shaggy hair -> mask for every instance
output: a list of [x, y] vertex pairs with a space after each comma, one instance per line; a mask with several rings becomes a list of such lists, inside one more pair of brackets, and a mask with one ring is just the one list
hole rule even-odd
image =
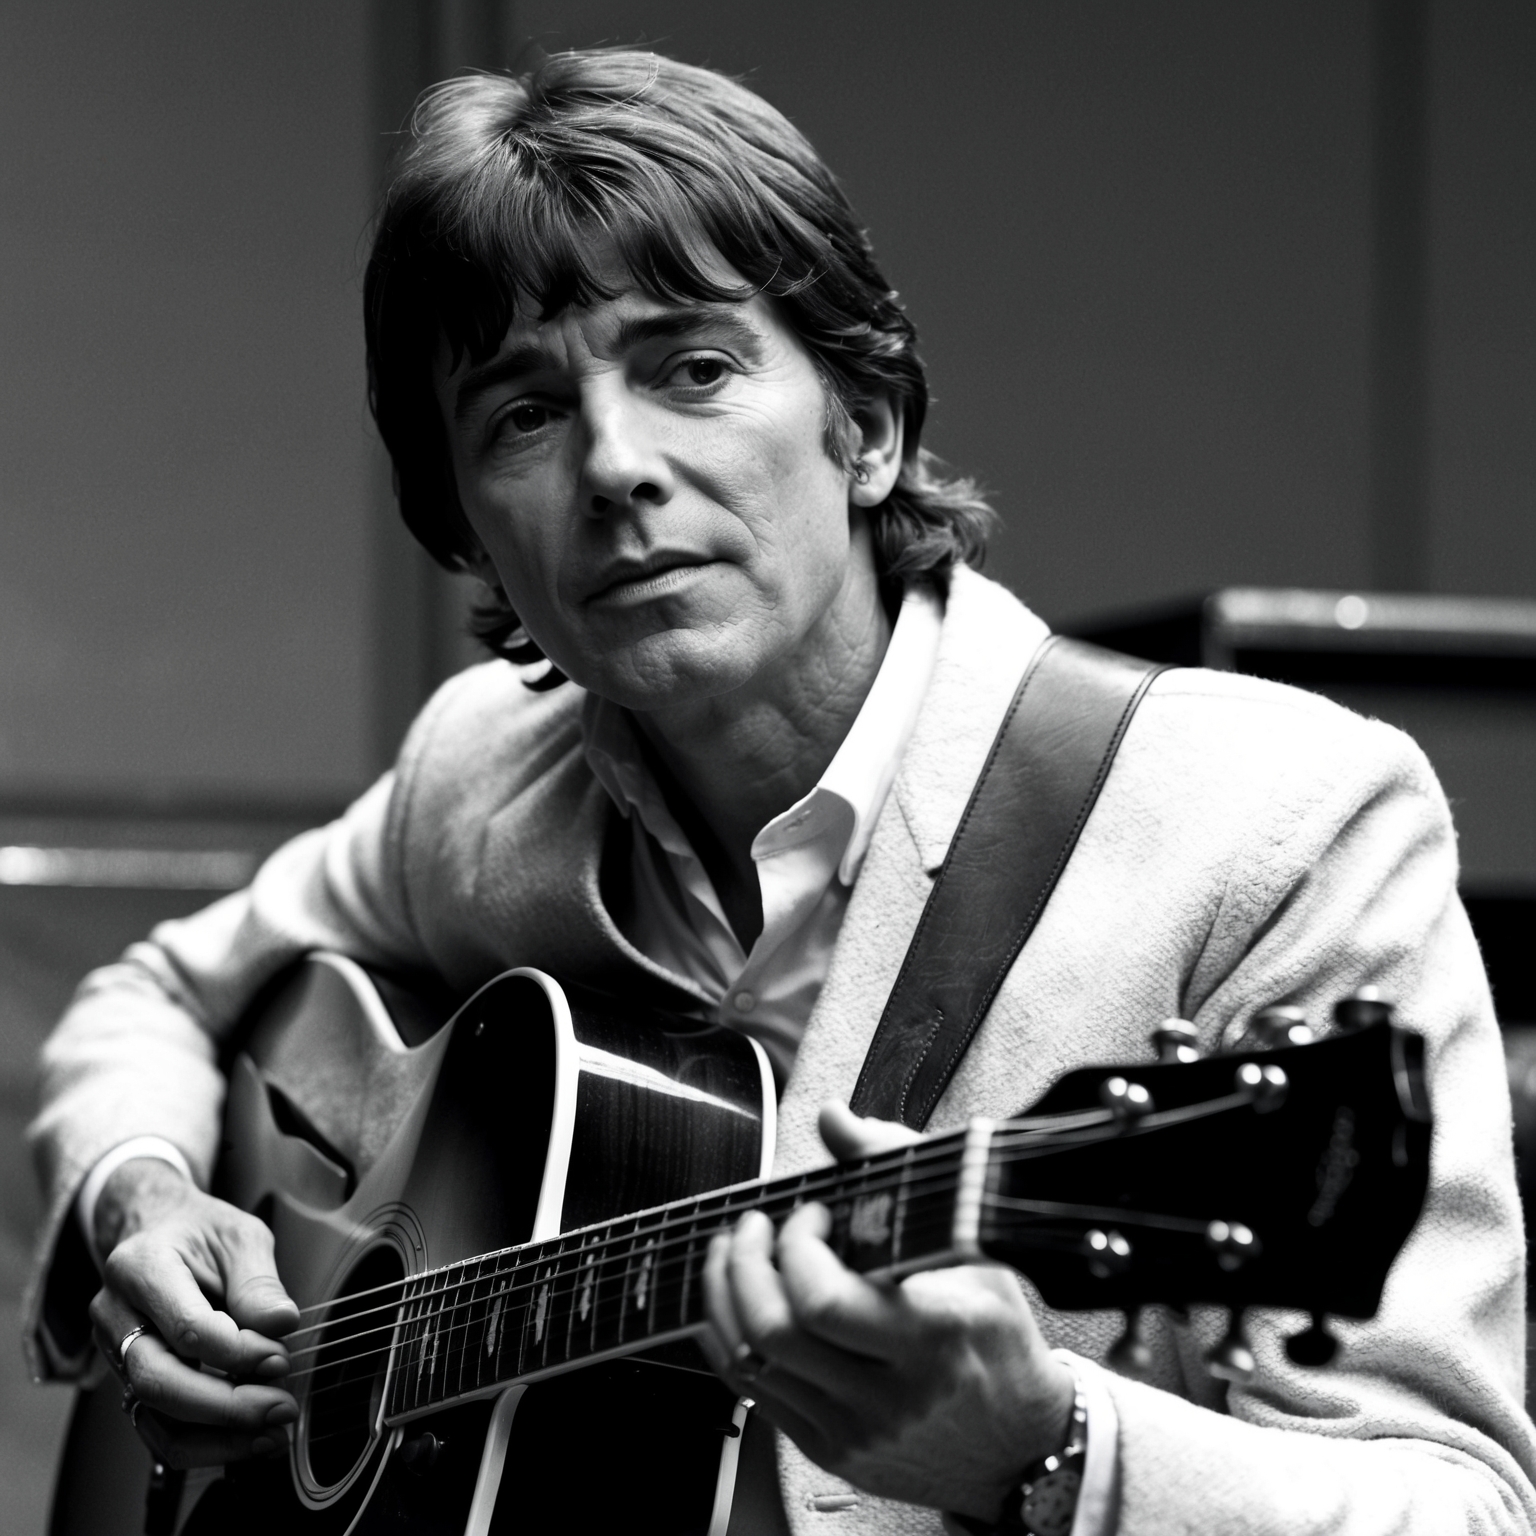
[[[614, 252], [642, 292], [667, 302], [730, 301], [766, 294], [815, 362], [827, 395], [826, 450], [844, 468], [855, 418], [878, 395], [890, 398], [905, 424], [904, 459], [896, 487], [870, 515], [877, 567], [887, 594], [915, 576], [941, 580], [957, 560], [979, 566], [994, 515], [971, 480], [948, 474], [919, 443], [929, 396], [914, 329], [881, 273], [846, 196], [809, 143], [781, 114], [738, 82], [646, 52], [597, 50], [554, 54], [521, 78], [477, 74], [442, 83], [420, 99], [383, 201], [364, 283], [370, 404], [393, 463], [395, 489], [405, 524], [438, 562], [451, 570], [484, 572], [482, 551], [461, 509], [432, 380], [432, 358], [443, 339], [458, 363], [492, 358], [516, 313], [541, 317], [615, 297], [602, 264]], [[477, 612], [474, 629], [493, 650], [524, 662], [540, 655], [499, 590]], [[745, 281], [737, 285], [718, 276], [720, 256]]]

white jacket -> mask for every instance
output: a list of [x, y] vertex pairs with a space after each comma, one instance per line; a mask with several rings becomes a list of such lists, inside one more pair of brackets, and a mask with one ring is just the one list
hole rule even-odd
[[[930, 1124], [1016, 1112], [1076, 1064], [1152, 1059], [1148, 1030], [1170, 1015], [1193, 1020], [1208, 1050], [1262, 1005], [1298, 1002], [1320, 1023], [1336, 998], [1369, 982], [1397, 1001], [1402, 1022], [1425, 1034], [1435, 1123], [1430, 1196], [1372, 1323], [1338, 1325], [1346, 1347], [1326, 1371], [1292, 1367], [1281, 1348], [1298, 1315], [1259, 1312], [1249, 1322], [1259, 1368], [1249, 1388], [1227, 1390], [1200, 1363], [1219, 1328], [1215, 1314], [1154, 1321], [1155, 1386], [1109, 1378], [1118, 1419], [1119, 1536], [1536, 1531], [1536, 1436], [1523, 1410], [1524, 1259], [1500, 1041], [1475, 942], [1455, 893], [1456, 849], [1446, 802], [1424, 757], [1404, 735], [1305, 693], [1245, 677], [1189, 669], [1162, 675], [1145, 698], [1065, 875]], [[87, 980], [44, 1052], [43, 1105], [31, 1133], [50, 1203], [26, 1322], [38, 1365], [68, 1371], [67, 1349], [36, 1342], [43, 1291], [69, 1201], [94, 1160], [125, 1138], [152, 1133], [175, 1141], [205, 1181], [216, 1153], [223, 1089], [216, 1048], [259, 987], [298, 953], [323, 946], [379, 964], [431, 967], [464, 992], [509, 966], [531, 964], [613, 988], [655, 969], [618, 932], [598, 897], [599, 852], [610, 805], [581, 754], [578, 689], [529, 695], [501, 662], [453, 678], [426, 707], [391, 773], [335, 824], [303, 836], [273, 855], [250, 888], [156, 932]], [[777, 1171], [792, 1172], [826, 1161], [814, 1129], [818, 1104], [851, 1089], [873, 1028], [1003, 710], [1045, 627], [1000, 587], [963, 570], [954, 577], [933, 684], [855, 889], [832, 964], [781, 1105]], [[847, 1487], [781, 1443], [784, 1505], [796, 1533], [938, 1532], [936, 1513], [864, 1497], [855, 1508], [818, 1513], [812, 1500]], [[1120, 1326], [1115, 1316], [1040, 1312], [1049, 1342], [1101, 1359]]]

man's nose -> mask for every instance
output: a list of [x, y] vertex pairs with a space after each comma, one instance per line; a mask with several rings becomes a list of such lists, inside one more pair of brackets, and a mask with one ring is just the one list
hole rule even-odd
[[664, 504], [671, 498], [674, 488], [673, 475], [644, 408], [618, 391], [586, 403], [583, 413], [586, 441], [579, 491], [581, 510], [598, 518], [617, 510]]

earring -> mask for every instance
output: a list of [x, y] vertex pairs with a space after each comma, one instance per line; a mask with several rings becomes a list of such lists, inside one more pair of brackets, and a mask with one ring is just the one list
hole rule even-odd
[[865, 460], [861, 457], [854, 461], [852, 472], [854, 481], [859, 484], [867, 484], [871, 477], [871, 472]]

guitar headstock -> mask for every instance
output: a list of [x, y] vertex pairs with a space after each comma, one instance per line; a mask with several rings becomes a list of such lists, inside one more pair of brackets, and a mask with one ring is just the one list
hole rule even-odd
[[[1390, 1023], [1390, 1008], [1373, 995], [1359, 994], [1334, 1009], [1338, 1030], [1317, 1042], [1296, 1010], [1265, 1010], [1247, 1038], [1281, 1043], [1193, 1060], [1192, 1032], [1173, 1021], [1155, 1036], [1163, 1060], [1145, 1066], [1077, 1070], [1061, 1079], [1024, 1119], [999, 1123], [993, 1133], [978, 1236], [983, 1253], [1026, 1272], [1049, 1305], [1063, 1310], [1136, 1309], [1148, 1304], [1210, 1303], [1233, 1309], [1270, 1306], [1364, 1318], [1376, 1311], [1389, 1268], [1418, 1218], [1427, 1186], [1431, 1120], [1423, 1081], [1423, 1038]], [[1332, 1353], [1329, 1337], [1318, 1326], [1292, 1341], [1292, 1357], [1320, 1364]], [[1235, 1379], [1246, 1369], [1239, 1332], [1228, 1341]]]

